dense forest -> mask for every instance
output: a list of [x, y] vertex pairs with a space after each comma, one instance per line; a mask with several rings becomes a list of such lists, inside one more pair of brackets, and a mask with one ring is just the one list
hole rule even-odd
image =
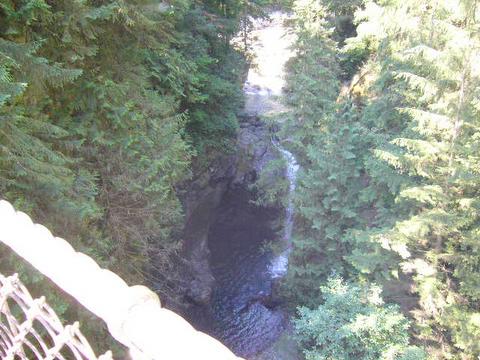
[[306, 359], [453, 359], [474, 359], [480, 355], [480, 329], [479, 154], [479, 48], [478, 5], [476, 1], [429, 0], [335, 1], [298, 0], [294, 5], [297, 55], [289, 62], [287, 100], [292, 110], [283, 131], [303, 170], [296, 195], [297, 214], [293, 250], [285, 291], [294, 306], [300, 306], [295, 328]]
[[[102, 266], [113, 270], [131, 284], [148, 282], [149, 258], [155, 258], [156, 274], [168, 274], [157, 280], [163, 297], [175, 298], [177, 289], [171, 287], [179, 269], [174, 265], [181, 242], [180, 231], [183, 225], [181, 204], [182, 186], [198, 168], [205, 167], [217, 152], [231, 151], [238, 125], [236, 115], [243, 103], [241, 85], [247, 58], [230, 44], [231, 39], [242, 27], [248, 30], [250, 15], [261, 16], [263, 11], [254, 2], [218, 1], [176, 1], [167, 3], [144, 0], [95, 1], [69, 0], [0, 0], [0, 195], [60, 236], [69, 240], [76, 249], [90, 255]], [[61, 316], [68, 318], [89, 317], [66, 303], [61, 294], [6, 251], [1, 251], [2, 272], [17, 271], [34, 292], [46, 294]], [[95, 333], [106, 330], [96, 322], [85, 322], [84, 331], [98, 341], [105, 337]]]
[[[480, 52], [479, 6], [475, 0], [296, 0], [275, 5], [292, 14], [289, 25], [296, 38], [287, 68], [284, 102], [288, 108], [287, 115], [276, 121], [275, 134], [295, 156], [300, 168], [295, 200], [295, 219], [288, 272], [279, 287], [293, 320], [295, 337], [304, 359], [477, 359], [480, 355]], [[132, 283], [148, 284], [153, 273], [159, 294], [174, 301], [180, 291], [175, 285], [185, 268], [181, 254], [184, 213], [182, 201], [188, 183], [220, 155], [234, 151], [243, 101], [242, 86], [251, 57], [248, 45], [252, 19], [266, 16], [272, 1], [208, 0], [174, 0], [167, 2], [144, 0], [0, 0], [0, 195], [82, 251]], [[0, 272], [18, 271], [33, 293], [45, 294], [63, 319], [81, 319], [83, 331], [92, 338], [97, 349], [115, 346], [105, 335], [108, 331], [10, 252], [0, 248]], [[231, 41], [239, 33], [243, 41]]]

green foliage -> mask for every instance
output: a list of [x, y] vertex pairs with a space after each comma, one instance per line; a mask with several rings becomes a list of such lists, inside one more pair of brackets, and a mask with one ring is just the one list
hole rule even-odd
[[331, 33], [326, 27], [327, 23], [325, 19], [325, 8], [315, 1], [307, 0], [295, 3], [296, 18], [295, 29], [298, 37], [295, 46], [298, 54], [291, 59], [287, 65], [288, 71], [286, 81], [286, 103], [292, 106], [291, 117], [285, 123], [285, 136], [300, 158], [298, 160], [302, 163], [307, 162], [306, 146], [312, 143], [312, 136], [325, 127], [324, 117], [335, 112], [336, 107], [334, 103], [339, 87], [338, 75], [339, 71], [335, 56], [335, 44], [327, 38]]
[[265, 167], [263, 168], [251, 189], [256, 193], [257, 198], [255, 201], [256, 205], [261, 206], [268, 206], [280, 208], [288, 206], [288, 192], [290, 183], [285, 176], [285, 169], [287, 165], [281, 154], [279, 153], [280, 158], [269, 161]]
[[[244, 55], [230, 44], [230, 39], [239, 30], [241, 20], [249, 17], [251, 8], [255, 7], [254, 16], [259, 16], [261, 3], [206, 1], [175, 1], [168, 4], [151, 1], [122, 0], [82, 1], [7, 0], [0, 2], [0, 195], [60, 236], [70, 241], [75, 248], [92, 256], [103, 266], [115, 271], [130, 283], [146, 283], [151, 273], [163, 274], [157, 281], [163, 297], [176, 302], [183, 289], [169, 285], [178, 275], [173, 259], [177, 257], [182, 244], [180, 234], [183, 224], [182, 206], [176, 189], [192, 176], [193, 163], [207, 163], [216, 152], [228, 150], [235, 136], [237, 127], [236, 114], [242, 105], [241, 80], [245, 66]], [[64, 317], [71, 319], [91, 317], [68, 305], [46, 282], [2, 249], [1, 256], [2, 272], [19, 271], [35, 293], [52, 292], [54, 305]], [[102, 339], [106, 330], [94, 325], [86, 325], [94, 338]], [[96, 345], [105, 348], [110, 340], [100, 341]]]
[[384, 304], [380, 296], [380, 289], [376, 287], [361, 287], [344, 283], [341, 278], [335, 277], [329, 279], [326, 286], [321, 288], [324, 299], [324, 303], [312, 310], [304, 307], [299, 309], [299, 318], [294, 322], [299, 342], [304, 349], [304, 355], [307, 360], [339, 359], [426, 359], [426, 354], [420, 349], [409, 345], [409, 337], [408, 332], [409, 322], [400, 312], [397, 306]]
[[[384, 102], [394, 108], [403, 124], [384, 135], [374, 151], [376, 159], [370, 162], [371, 186], [384, 189], [388, 187], [395, 200], [383, 205], [387, 221], [395, 224], [373, 233], [367, 229], [371, 243], [377, 242], [377, 246], [398, 254], [397, 261], [392, 261], [390, 266], [399, 264], [417, 274], [415, 278], [419, 291], [421, 312], [417, 312], [417, 321], [430, 324], [420, 331], [424, 339], [437, 339], [445, 327], [455, 335], [464, 321], [450, 315], [447, 323], [441, 314], [451, 305], [461, 303], [464, 296], [476, 298], [470, 286], [476, 282], [477, 270], [470, 267], [468, 273], [461, 270], [469, 261], [461, 249], [468, 245], [471, 232], [476, 232], [478, 217], [475, 205], [476, 186], [472, 180], [476, 175], [476, 161], [469, 154], [475, 141], [478, 117], [475, 102], [476, 76], [470, 65], [477, 54], [471, 50], [478, 41], [470, 30], [472, 24], [467, 11], [460, 13], [451, 9], [449, 4], [438, 2], [427, 13], [415, 6], [408, 12], [400, 3], [372, 11], [373, 16], [364, 24], [364, 28], [377, 28], [378, 55], [385, 64], [378, 80], [379, 85], [383, 76], [390, 76], [388, 87], [398, 88], [394, 97], [385, 92], [367, 106], [375, 110], [367, 114], [375, 116], [376, 103]], [[385, 163], [393, 170], [392, 176], [398, 178], [396, 187], [391, 186], [384, 174], [378, 173], [372, 165], [378, 161]], [[454, 338], [453, 344], [471, 355], [479, 353], [476, 347], [458, 343]], [[388, 35], [397, 31], [401, 26], [407, 35], [399, 40]], [[372, 33], [359, 31], [360, 38], [372, 37]], [[388, 23], [385, 18], [399, 17], [397, 21]], [[424, 258], [427, 262], [420, 267], [418, 258]], [[413, 31], [413, 23], [423, 24]], [[453, 284], [458, 281], [460, 294]], [[451, 274], [449, 267], [456, 269]], [[457, 19], [463, 19], [460, 26]]]
[[289, 74], [287, 78], [288, 104], [292, 107], [291, 118], [285, 123], [284, 132], [297, 159], [304, 171], [300, 173], [296, 198], [296, 229], [293, 240], [294, 248], [290, 258], [290, 266], [284, 291], [295, 303], [314, 305], [318, 304], [319, 284], [326, 280], [332, 271], [342, 274], [350, 272], [350, 265], [342, 259], [348, 252], [349, 244], [343, 240], [346, 231], [365, 222], [359, 215], [364, 206], [359, 197], [365, 177], [362, 173], [362, 160], [368, 148], [369, 135], [359, 123], [353, 103], [337, 104], [340, 70], [337, 64], [334, 42], [329, 39], [331, 33], [325, 29], [327, 23], [324, 17], [326, 9], [316, 1], [296, 2], [298, 39], [296, 44], [297, 54], [288, 65]]
[[[411, 311], [414, 321], [410, 331], [417, 340], [427, 345], [432, 358], [475, 358], [479, 356], [478, 343], [479, 258], [477, 242], [479, 221], [478, 202], [479, 191], [478, 136], [478, 61], [477, 4], [469, 1], [391, 1], [379, 2], [367, 1], [355, 12], [356, 36], [334, 46], [335, 33], [323, 32], [317, 50], [329, 44], [333, 68], [341, 68], [331, 78], [352, 79], [341, 91], [330, 87], [331, 81], [315, 82], [315, 74], [324, 74], [321, 60], [316, 72], [297, 70], [292, 64], [300, 63], [304, 55], [301, 42], [298, 46], [299, 52], [289, 67], [289, 84], [301, 83], [304, 87], [296, 86], [297, 95], [291, 102], [293, 120], [285, 125], [293, 149], [300, 160], [304, 174], [299, 181], [294, 248], [286, 286], [287, 294], [294, 303], [317, 306], [322, 293], [315, 288], [323, 283], [331, 270], [355, 281], [374, 281], [386, 286], [393, 280], [403, 281], [411, 294], [402, 300], [394, 292], [386, 295], [394, 299], [398, 297], [403, 309]], [[317, 2], [301, 15], [303, 20], [311, 23], [323, 5], [323, 18], [333, 19], [342, 12], [342, 4]], [[316, 27], [309, 24], [298, 31], [300, 40], [306, 30], [313, 33]], [[332, 93], [325, 97], [325, 89], [332, 89]]]

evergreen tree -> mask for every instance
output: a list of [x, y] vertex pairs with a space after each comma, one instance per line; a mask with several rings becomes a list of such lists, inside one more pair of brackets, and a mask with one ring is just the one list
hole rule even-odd
[[[241, 18], [248, 16], [250, 9], [243, 2], [175, 1], [168, 4], [155, 1], [134, 0], [79, 1], [7, 0], [0, 3], [0, 194], [58, 235], [68, 239], [75, 248], [92, 256], [103, 266], [115, 271], [130, 283], [145, 283], [153, 273], [163, 300], [180, 301], [183, 289], [177, 264], [182, 242], [180, 235], [183, 224], [182, 205], [179, 198], [179, 187], [192, 176], [193, 169], [206, 166], [221, 151], [228, 150], [235, 137], [236, 115], [242, 104], [240, 79], [245, 68], [244, 55], [230, 44], [230, 40], [240, 27]], [[1, 249], [2, 271], [19, 271], [32, 290], [50, 293], [61, 316], [84, 319], [91, 316], [69, 306], [35, 274], [19, 260]], [[88, 330], [103, 348], [110, 345], [101, 342], [103, 328], [92, 324]]]
[[326, 29], [326, 9], [317, 1], [302, 1], [296, 3], [294, 8], [297, 16], [296, 29], [298, 36], [296, 44], [297, 54], [289, 63], [287, 81], [288, 103], [291, 107], [291, 118], [285, 125], [286, 137], [304, 171], [299, 178], [296, 200], [296, 229], [293, 241], [294, 245], [287, 277], [285, 291], [295, 303], [317, 305], [319, 300], [319, 286], [331, 273], [344, 274], [349, 273], [349, 265], [343, 261], [343, 256], [348, 252], [349, 244], [343, 241], [344, 232], [364, 221], [357, 216], [361, 205], [358, 195], [363, 183], [362, 168], [362, 155], [354, 152], [363, 147], [368, 135], [362, 127], [356, 125], [357, 121], [353, 102], [336, 103], [340, 88], [338, 79], [340, 75], [334, 42], [330, 38], [331, 32]]
[[315, 309], [300, 308], [299, 313], [300, 317], [296, 320], [295, 325], [299, 340], [304, 349], [305, 359], [310, 360], [333, 359], [426, 359], [426, 354], [419, 347], [409, 346], [409, 337], [408, 332], [409, 322], [399, 311], [397, 306], [384, 304], [378, 287], [365, 288], [347, 284], [340, 278], [331, 278], [321, 290], [326, 301]]
[[[394, 252], [388, 268], [393, 269], [399, 265], [413, 274], [418, 288], [420, 310], [416, 314], [421, 338], [435, 341], [442, 346], [443, 355], [449, 351], [443, 333], [451, 332], [454, 345], [469, 354], [479, 354], [475, 339], [479, 334], [474, 324], [475, 312], [464, 305], [471, 295], [464, 285], [477, 277], [475, 270], [458, 278], [459, 272], [465, 262], [461, 249], [468, 246], [470, 234], [475, 231], [478, 218], [476, 207], [476, 159], [470, 155], [475, 138], [478, 116], [475, 99], [477, 76], [471, 65], [479, 55], [475, 51], [478, 40], [472, 29], [474, 20], [475, 4], [435, 2], [425, 7], [411, 6], [408, 11], [404, 4], [393, 4], [381, 10], [381, 16], [372, 21], [371, 27], [380, 28], [378, 42], [385, 60], [384, 70], [379, 75], [379, 81], [389, 78], [387, 87], [397, 89], [395, 97], [387, 98], [388, 90], [383, 92], [364, 112], [368, 116], [376, 116], [378, 105], [393, 109], [394, 116], [391, 121], [401, 121], [400, 126], [387, 126], [383, 123], [374, 123], [381, 130], [374, 153], [375, 157], [367, 162], [371, 183], [366, 192], [390, 192], [394, 200], [377, 202], [374, 207], [382, 212], [375, 222], [383, 228], [353, 235], [360, 244], [369, 243], [370, 251], [358, 251], [349, 258], [357, 268], [375, 275], [386, 264], [376, 256], [380, 253]], [[367, 270], [363, 264], [373, 257], [378, 260]], [[405, 35], [397, 41], [399, 27]], [[384, 21], [395, 17], [399, 20], [395, 22]], [[463, 325], [465, 321], [473, 324], [467, 327]], [[374, 199], [385, 199], [378, 194]], [[385, 173], [385, 163], [390, 166]], [[414, 28], [412, 24], [422, 24]]]
[[[313, 95], [329, 88], [304, 78], [301, 84], [310, 84], [311, 106], [306, 108], [300, 97], [291, 102], [296, 120], [302, 120], [300, 109], [307, 108], [311, 119], [322, 119], [304, 126], [288, 124], [291, 139], [301, 138], [294, 144], [305, 174], [300, 180], [293, 256], [287, 282], [288, 293], [295, 303], [315, 305], [321, 301], [322, 291], [315, 290], [315, 284], [323, 284], [330, 269], [356, 281], [381, 283], [387, 288], [386, 297], [400, 300], [403, 308], [411, 311], [415, 321], [410, 331], [438, 358], [457, 356], [472, 358], [478, 355], [478, 262], [478, 250], [475, 239], [478, 221], [477, 188], [477, 118], [478, 39], [475, 2], [435, 1], [426, 2], [402, 1], [368, 2], [356, 14], [357, 36], [346, 40], [335, 59], [344, 68], [345, 64], [363, 64], [348, 86], [330, 97], [328, 117], [324, 115], [325, 104]], [[393, 290], [395, 283], [407, 288], [412, 281], [415, 295]], [[305, 74], [290, 67], [291, 85]], [[328, 3], [331, 18], [337, 5]], [[314, 15], [314, 11], [303, 15], [304, 20]], [[323, 44], [328, 44], [331, 36], [327, 34]], [[301, 59], [301, 53], [292, 63]]]

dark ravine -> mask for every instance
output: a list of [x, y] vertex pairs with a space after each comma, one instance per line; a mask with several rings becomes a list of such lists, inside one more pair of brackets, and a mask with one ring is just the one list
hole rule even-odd
[[221, 156], [211, 165], [207, 171], [199, 176], [188, 186], [187, 193], [184, 202], [185, 214], [184, 243], [184, 255], [188, 262], [191, 272], [191, 279], [189, 279], [189, 285], [185, 296], [188, 302], [198, 305], [207, 305], [210, 301], [215, 279], [212, 274], [209, 262], [208, 235], [210, 227], [214, 220], [215, 212], [228, 186], [236, 171], [235, 166], [236, 160], [235, 156]]
[[[253, 200], [254, 194], [249, 190], [267, 163], [282, 156], [270, 141], [271, 134], [269, 130], [261, 123], [257, 117], [244, 117], [241, 122], [235, 151], [229, 155], [220, 155], [213, 161], [205, 172], [196, 176], [195, 180], [191, 182], [185, 192], [184, 204], [185, 212], [185, 225], [184, 234], [185, 248], [184, 254], [191, 267], [193, 276], [187, 295], [190, 301], [198, 305], [204, 305], [209, 303], [215, 280], [209, 265], [210, 251], [208, 244], [209, 233], [218, 216], [218, 209], [226, 195], [240, 191], [244, 196], [245, 201]], [[270, 212], [278, 212], [278, 209], [269, 208], [264, 210]]]
[[[217, 337], [239, 355], [249, 357], [263, 350], [273, 342], [283, 330], [286, 315], [278, 308], [279, 302], [273, 293], [274, 280], [269, 270], [273, 255], [267, 247], [267, 242], [275, 240], [281, 230], [280, 221], [284, 210], [279, 208], [258, 206], [253, 203], [256, 194], [251, 189], [260, 172], [270, 160], [278, 159], [281, 155], [270, 140], [271, 134], [264, 124], [255, 116], [244, 118], [239, 131], [236, 154], [229, 157], [224, 165], [229, 164], [221, 175], [217, 173], [202, 190], [196, 191], [196, 201], [190, 194], [190, 204], [197, 205], [187, 213], [189, 221], [185, 230], [187, 241], [187, 254], [192, 265], [196, 270], [196, 276], [193, 280], [189, 296], [192, 303], [187, 316], [197, 328]], [[284, 174], [272, 174], [272, 178], [280, 177]]]

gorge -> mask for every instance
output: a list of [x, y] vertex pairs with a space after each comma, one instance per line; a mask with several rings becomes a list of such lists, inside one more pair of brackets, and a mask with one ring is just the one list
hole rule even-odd
[[[200, 329], [219, 339], [240, 356], [250, 359], [260, 354], [277, 340], [287, 326], [287, 318], [275, 292], [275, 283], [286, 274], [293, 221], [293, 195], [298, 167], [293, 155], [285, 149], [265, 121], [266, 116], [276, 122], [285, 109], [281, 102], [283, 67], [290, 54], [288, 49], [292, 40], [283, 24], [288, 17], [280, 12], [270, 13], [270, 20], [259, 20], [254, 23], [254, 65], [250, 69], [244, 88], [246, 106], [241, 119], [236, 151], [223, 162], [228, 168], [214, 185], [210, 184], [211, 191], [204, 192], [202, 201], [194, 201], [197, 207], [188, 218], [195, 219], [195, 223], [187, 221], [186, 235], [193, 247], [190, 252], [192, 262], [197, 264], [198, 275], [194, 282], [197, 295], [192, 297], [197, 303], [189, 314], [192, 321]], [[254, 186], [260, 176], [267, 178], [267, 186], [275, 186], [276, 182], [286, 180], [288, 184], [283, 205], [257, 205], [256, 201], [259, 195]], [[281, 161], [282, 165], [274, 170], [269, 168], [270, 162]], [[275, 250], [268, 245], [275, 244]]]
[[[197, 328], [211, 334], [247, 360], [348, 359], [371, 360], [477, 359], [480, 355], [480, 69], [479, 2], [470, 0], [171, 0], [10, 0], [0, 1], [0, 197], [104, 268], [121, 277], [128, 285], [146, 285], [158, 294], [162, 306], [188, 319]], [[12, 252], [0, 246], [0, 274], [17, 274], [33, 295], [43, 295], [62, 320], [78, 322], [97, 353], [112, 349], [115, 358], [126, 358], [125, 349], [115, 342], [104, 324]]]

